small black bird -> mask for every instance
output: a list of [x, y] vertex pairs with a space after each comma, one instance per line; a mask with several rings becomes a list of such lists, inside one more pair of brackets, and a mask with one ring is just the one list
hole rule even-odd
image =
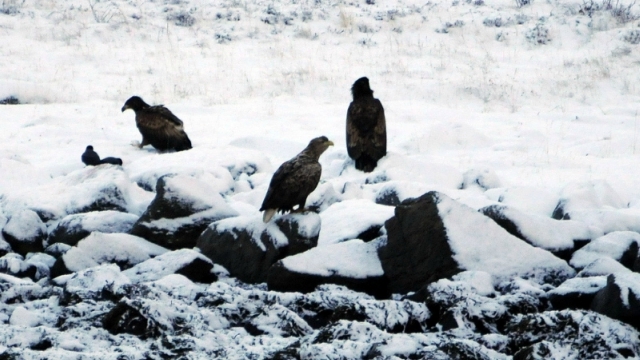
[[348, 154], [355, 162], [356, 169], [366, 172], [370, 172], [374, 170], [377, 165], [378, 160], [386, 155], [387, 140], [386, 137], [386, 123], [384, 109], [381, 102], [377, 99], [373, 97], [373, 91], [370, 87], [368, 78], [362, 77], [354, 83], [351, 90], [353, 99], [348, 108], [346, 127], [347, 148]]
[[183, 122], [168, 109], [162, 105], [158, 105], [152, 106], [146, 103], [138, 96], [133, 96], [127, 100], [121, 110], [123, 112], [128, 109], [132, 109], [135, 113], [135, 118], [136, 124], [142, 136], [142, 140], [138, 145], [139, 148], [149, 144], [160, 151], [165, 151], [169, 150], [180, 151], [191, 149], [192, 145], [190, 140], [185, 131]]
[[100, 164], [107, 164], [118, 165], [122, 166], [123, 165], [123, 161], [119, 158], [112, 157], [108, 157], [101, 160], [100, 159]]
[[87, 145], [85, 152], [82, 154], [81, 158], [83, 163], [87, 165], [95, 166], [100, 164], [100, 158], [98, 154], [93, 150], [93, 146], [89, 145], [88, 147]]

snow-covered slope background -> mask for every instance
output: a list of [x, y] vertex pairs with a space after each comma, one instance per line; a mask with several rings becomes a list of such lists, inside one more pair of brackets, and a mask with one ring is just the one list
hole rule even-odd
[[[459, 260], [475, 271], [451, 280], [440, 280], [431, 291], [431, 301], [440, 304], [435, 293], [465, 293], [477, 307], [452, 307], [452, 317], [483, 318], [472, 311], [504, 313], [510, 297], [531, 297], [545, 311], [550, 293], [605, 286], [607, 274], [618, 273], [620, 287], [640, 296], [640, 279], [620, 263], [630, 245], [640, 243], [635, 233], [640, 231], [640, 71], [640, 7], [629, 2], [535, 1], [302, 0], [268, 1], [7, 0], [0, 3], [0, 99], [16, 99], [21, 105], [0, 105], [0, 228], [5, 233], [50, 241], [64, 217], [90, 210], [97, 198], [117, 188], [117, 196], [107, 199], [110, 210], [120, 211], [78, 221], [93, 234], [71, 250], [80, 261], [65, 264], [78, 277], [51, 283], [46, 274], [67, 248], [23, 256], [11, 253], [0, 259], [2, 270], [15, 276], [33, 264], [39, 283], [2, 274], [0, 350], [21, 351], [29, 358], [68, 358], [78, 353], [97, 358], [117, 358], [112, 349], [127, 357], [262, 358], [289, 351], [300, 358], [383, 356], [453, 356], [442, 344], [454, 340], [489, 358], [508, 358], [518, 349], [535, 343], [505, 336], [506, 331], [466, 324], [451, 332], [423, 304], [398, 299], [381, 301], [327, 284], [309, 295], [267, 292], [264, 285], [244, 285], [215, 268], [222, 280], [209, 285], [195, 284], [181, 275], [137, 277], [107, 263], [131, 266], [175, 253], [124, 235], [152, 201], [157, 180], [168, 173], [184, 177], [173, 186], [200, 209], [216, 208], [197, 219], [236, 216], [233, 224], [260, 222], [258, 210], [274, 169], [304, 148], [310, 139], [323, 134], [336, 143], [320, 159], [324, 169], [321, 183], [308, 200], [320, 213], [319, 247], [350, 240], [393, 216], [393, 207], [384, 204], [438, 190], [448, 209], [450, 199], [476, 210], [499, 204], [530, 244], [555, 253], [573, 246], [573, 240], [595, 240], [561, 266], [567, 277], [574, 268], [591, 283], [548, 284], [515, 278], [510, 286], [500, 285], [506, 276], [522, 273], [523, 264], [482, 263], [483, 256], [496, 256], [491, 246], [463, 255], [467, 235], [484, 231], [482, 218], [455, 234]], [[365, 75], [386, 111], [389, 153], [369, 175], [355, 170], [345, 148], [345, 120], [352, 82]], [[183, 121], [194, 148], [185, 152], [160, 154], [149, 146], [141, 150], [130, 144], [141, 139], [132, 113], [119, 110], [132, 94], [168, 107]], [[99, 323], [114, 306], [112, 297], [94, 294], [108, 283], [114, 296], [142, 281], [150, 281], [145, 293], [127, 305], [150, 312], [160, 334], [149, 340], [128, 334], [110, 335]], [[590, 312], [537, 314], [548, 323], [569, 318], [598, 333], [607, 331], [610, 348], [623, 349], [605, 356], [638, 355], [637, 332], [631, 327]], [[338, 304], [358, 304], [359, 315], [323, 328], [300, 318], [310, 311], [299, 303], [333, 311]], [[85, 168], [79, 157], [90, 143], [100, 155], [123, 158], [124, 166]], [[565, 358], [585, 357], [559, 338], [538, 346]], [[426, 331], [401, 334], [375, 311], [396, 315], [397, 324], [413, 322]], [[350, 243], [339, 251], [375, 252], [373, 246]], [[505, 259], [516, 259], [521, 247], [505, 250]], [[187, 332], [174, 329], [180, 321], [193, 324]], [[371, 274], [380, 275], [379, 264], [366, 263]], [[551, 217], [566, 219], [562, 226], [550, 225]], [[452, 224], [466, 221], [452, 215], [446, 219]]]

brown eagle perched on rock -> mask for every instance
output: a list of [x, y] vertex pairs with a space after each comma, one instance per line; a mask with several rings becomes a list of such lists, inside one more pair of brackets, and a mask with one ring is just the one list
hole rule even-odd
[[355, 160], [355, 167], [359, 170], [366, 172], [371, 172], [376, 166], [379, 159], [386, 155], [386, 129], [384, 109], [380, 101], [373, 97], [373, 91], [370, 89], [369, 80], [366, 76], [356, 80], [351, 89], [353, 98], [348, 109], [346, 127], [346, 138], [348, 155]]
[[295, 212], [303, 211], [307, 197], [317, 186], [321, 176], [322, 168], [318, 160], [322, 153], [330, 146], [335, 145], [327, 137], [323, 136], [312, 139], [303, 151], [293, 158], [285, 162], [277, 169], [272, 178], [266, 196], [259, 211], [264, 211], [263, 222], [268, 223], [277, 211], [283, 212], [292, 211], [294, 206], [299, 205]]
[[122, 112], [128, 109], [132, 109], [135, 113], [136, 124], [142, 136], [142, 140], [138, 147], [141, 148], [146, 145], [150, 144], [159, 151], [173, 150], [178, 151], [187, 150], [192, 148], [190, 140], [184, 130], [183, 122], [168, 109], [162, 105], [151, 106], [144, 102], [139, 96], [133, 96], [127, 100], [122, 108]]

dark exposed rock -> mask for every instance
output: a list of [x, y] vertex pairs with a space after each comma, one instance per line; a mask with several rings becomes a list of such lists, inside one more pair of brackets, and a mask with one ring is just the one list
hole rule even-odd
[[[310, 248], [313, 244], [313, 239], [317, 238], [320, 228], [320, 217], [314, 213], [308, 213], [304, 215], [286, 215], [291, 219], [265, 224], [257, 217], [237, 217], [219, 221], [212, 224], [206, 229], [197, 241], [197, 246], [205, 256], [209, 257], [214, 263], [219, 264], [226, 268], [232, 276], [249, 283], [259, 283], [267, 280], [267, 272], [272, 265], [282, 258]], [[291, 238], [287, 237], [280, 228], [280, 224]], [[297, 229], [297, 234], [292, 233], [292, 229]], [[296, 221], [298, 225], [293, 225]]]
[[[220, 195], [208, 189], [202, 190], [202, 187], [207, 185], [191, 177], [178, 175], [167, 175], [158, 179], [156, 186], [156, 196], [143, 214], [134, 225], [130, 233], [144, 238], [159, 245], [170, 249], [189, 248], [194, 247], [198, 238], [208, 225], [218, 220], [237, 215], [222, 199]], [[206, 199], [188, 193], [195, 188], [202, 194], [206, 194]]]
[[639, 247], [638, 242], [632, 242], [629, 246], [623, 253], [619, 261], [622, 265], [630, 269], [633, 269], [636, 261], [638, 259]]
[[99, 211], [93, 212], [69, 215], [62, 219], [49, 234], [48, 239], [48, 244], [62, 243], [70, 245], [74, 245], [94, 231], [98, 231], [104, 233], [128, 233], [138, 218], [136, 215], [113, 211]]
[[388, 238], [387, 245], [379, 249], [379, 256], [386, 276], [390, 279], [390, 288], [392, 292], [404, 293], [418, 290], [423, 286], [444, 277], [452, 276], [462, 270], [453, 258], [453, 254], [449, 245], [444, 225], [438, 213], [437, 204], [439, 200], [437, 192], [430, 192], [419, 198], [406, 200], [395, 209], [395, 216], [385, 223]]
[[591, 310], [595, 311], [608, 317], [622, 321], [640, 329], [640, 274], [631, 273], [620, 273], [612, 274], [607, 277], [607, 284], [595, 296], [591, 305]]
[[0, 100], [0, 105], [19, 105], [20, 103], [19, 99], [17, 97], [13, 96], [10, 96]]
[[43, 249], [43, 242], [46, 238], [46, 227], [38, 215], [33, 210], [23, 209], [11, 215], [7, 223], [2, 230], [2, 235], [14, 251], [24, 256], [30, 252], [41, 252]]

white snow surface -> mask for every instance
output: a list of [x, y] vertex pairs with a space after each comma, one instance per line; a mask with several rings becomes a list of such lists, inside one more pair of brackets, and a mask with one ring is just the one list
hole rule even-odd
[[74, 272], [97, 266], [101, 264], [116, 262], [125, 264], [132, 266], [169, 251], [140, 237], [122, 233], [106, 234], [98, 232], [93, 232], [64, 254], [63, 257], [66, 267], [70, 270]]
[[622, 258], [624, 251], [628, 249], [632, 242], [634, 242], [640, 245], [640, 234], [629, 231], [616, 231], [595, 239], [573, 254], [569, 264], [578, 269], [584, 268], [598, 259], [606, 257], [618, 261]]
[[493, 275], [496, 281], [515, 276], [539, 278], [549, 272], [568, 277], [575, 275], [575, 271], [564, 261], [543, 250], [530, 245], [510, 234], [491, 219], [458, 202], [443, 194], [437, 194], [437, 205], [439, 214], [442, 219], [449, 241], [449, 245], [454, 253], [453, 257], [462, 269], [467, 270], [485, 271]]
[[281, 260], [283, 266], [289, 270], [300, 273], [327, 277], [335, 275], [349, 278], [362, 279], [373, 277], [382, 276], [384, 272], [377, 254], [377, 249], [380, 241], [376, 240], [366, 243], [359, 239], [355, 239], [339, 243], [316, 247], [299, 254], [287, 257]]
[[[323, 213], [341, 201], [368, 202], [370, 210], [379, 208], [373, 202], [383, 189], [395, 189], [402, 200], [434, 189], [475, 209], [499, 202], [531, 215], [550, 216], [561, 199], [574, 220], [600, 228], [603, 232], [640, 231], [640, 189], [638, 105], [640, 98], [638, 20], [622, 22], [607, 10], [585, 15], [579, 11], [584, 1], [533, 1], [519, 8], [514, 0], [479, 1], [411, 0], [366, 1], [325, 0], [169, 1], [159, 2], [54, 0], [46, 1], [2, 1], [0, 15], [0, 100], [14, 95], [23, 105], [0, 105], [0, 228], [25, 208], [54, 219], [45, 223], [49, 231], [57, 220], [81, 210], [115, 188], [123, 198], [111, 199], [132, 215], [140, 216], [153, 198], [156, 179], [167, 174], [191, 177], [206, 185], [185, 188], [203, 202], [215, 193], [242, 215], [219, 223], [228, 228], [254, 226], [254, 240], [266, 229], [280, 246], [287, 241], [273, 223], [263, 225], [258, 211], [274, 169], [303, 149], [311, 138], [324, 134], [336, 143], [319, 159], [324, 168], [320, 185], [307, 199]], [[9, 318], [18, 305], [4, 304], [0, 312], [2, 335], [0, 351], [18, 346], [24, 359], [81, 357], [100, 360], [112, 356], [114, 345], [130, 358], [142, 358], [147, 343], [133, 336], [112, 336], [104, 329], [80, 326], [59, 333], [56, 325], [62, 313], [54, 287], [0, 273], [0, 282], [10, 285], [2, 300], [49, 290], [52, 294], [21, 306], [41, 319], [39, 327], [11, 326]], [[220, 315], [223, 311], [258, 314], [251, 302], [230, 301], [224, 309], [206, 309], [160, 291], [147, 307], [158, 311], [163, 326], [182, 313], [195, 314], [194, 352], [205, 357], [264, 357], [298, 340], [284, 336], [272, 317], [283, 309], [263, 303], [266, 334], [255, 338]], [[453, 206], [445, 219], [461, 231], [451, 234], [458, 258], [469, 270], [488, 273], [494, 283], [504, 276], [524, 276], [529, 270], [571, 272], [563, 262], [500, 231], [463, 206]], [[388, 132], [388, 152], [371, 175], [356, 171], [345, 150], [344, 122], [352, 83], [361, 76], [368, 76], [376, 96], [384, 103]], [[134, 94], [153, 104], [165, 104], [182, 120], [195, 148], [179, 153], [160, 153], [148, 146], [141, 150], [129, 145], [140, 137], [131, 112], [120, 113], [121, 105]], [[384, 342], [383, 355], [395, 356], [443, 341], [435, 334], [390, 334], [367, 323], [351, 322], [355, 338], [327, 343], [302, 342], [301, 353], [309, 358], [362, 358], [374, 341]], [[91, 253], [109, 262], [130, 251], [138, 261], [153, 259], [134, 248], [141, 243], [122, 239], [108, 250], [106, 240], [76, 257], [79, 268], [101, 269]], [[100, 155], [122, 157], [124, 166], [84, 167], [79, 156], [90, 143]], [[178, 276], [156, 279], [164, 268], [151, 266], [141, 277], [161, 281], [149, 287], [168, 289], [172, 283], [196, 288]], [[77, 304], [70, 312], [87, 315], [86, 324], [109, 310], [104, 304]], [[620, 245], [593, 249], [579, 264], [585, 267], [604, 256], [614, 259]], [[249, 297], [241, 285], [215, 284], [223, 295]], [[485, 274], [468, 279], [479, 292], [489, 293]], [[350, 226], [361, 227], [369, 219], [354, 206]], [[45, 337], [55, 346], [43, 352], [29, 349]], [[571, 347], [549, 344], [554, 354], [575, 355]], [[113, 266], [104, 281], [127, 281]], [[290, 294], [269, 294], [253, 289], [262, 296], [294, 297]], [[298, 324], [296, 317], [286, 315], [287, 324]], [[330, 229], [323, 221], [321, 233], [346, 229]], [[52, 259], [34, 258], [45, 264]]]
[[352, 200], [346, 200], [333, 204], [321, 213], [322, 225], [318, 242], [318, 246], [323, 246], [337, 243], [342, 241], [354, 239], [361, 233], [367, 230], [373, 226], [383, 226], [384, 222], [394, 215], [394, 207], [376, 204], [364, 199], [356, 199]]

